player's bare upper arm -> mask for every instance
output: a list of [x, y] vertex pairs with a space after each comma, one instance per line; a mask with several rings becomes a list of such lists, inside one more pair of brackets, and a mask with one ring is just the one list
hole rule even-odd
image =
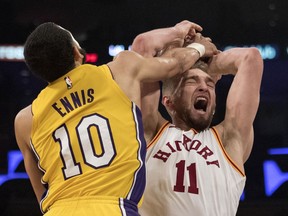
[[30, 150], [29, 139], [30, 141], [30, 136], [32, 125], [32, 120], [31, 105], [23, 109], [16, 115], [14, 124], [16, 140], [19, 147], [22, 152], [26, 150]]
[[263, 62], [260, 54], [258, 50], [251, 48], [245, 49], [236, 49], [232, 50], [227, 60], [227, 65], [235, 58], [236, 73], [228, 94], [226, 108], [225, 120], [223, 121], [225, 145], [230, 151], [243, 156], [243, 162], [247, 159], [251, 151], [253, 143], [253, 124], [259, 105], [260, 90], [263, 68]]
[[147, 144], [151, 141], [156, 134], [157, 132], [160, 128], [165, 120], [161, 115], [159, 112], [158, 108], [160, 96], [160, 84], [159, 82], [156, 82], [152, 83], [143, 83], [141, 87], [141, 109], [144, 128], [145, 137]]
[[245, 137], [249, 135], [253, 126], [253, 122], [255, 118], [258, 109], [260, 98], [260, 88], [262, 76], [263, 68], [263, 62], [259, 52], [255, 49], [244, 49], [243, 51], [241, 64], [239, 63], [237, 71], [230, 89], [228, 95], [226, 109], [226, 113], [225, 120], [234, 123], [233, 127], [238, 129], [241, 135]]

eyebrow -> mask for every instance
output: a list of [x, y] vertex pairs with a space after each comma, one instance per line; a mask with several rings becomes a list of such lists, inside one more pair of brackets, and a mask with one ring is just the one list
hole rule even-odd
[[184, 81], [192, 79], [198, 80], [199, 78], [199, 76], [193, 75], [191, 76], [184, 77]]
[[[186, 82], [186, 81], [191, 79], [195, 79], [196, 81], [200, 79], [201, 78], [197, 75], [193, 75], [191, 76], [185, 77], [183, 81]], [[214, 80], [209, 76], [206, 76], [205, 79], [206, 82], [213, 82], [215, 84]]]

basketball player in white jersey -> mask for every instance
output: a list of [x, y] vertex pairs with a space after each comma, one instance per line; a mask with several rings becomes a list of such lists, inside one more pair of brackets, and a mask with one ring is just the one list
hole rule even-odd
[[[254, 48], [235, 48], [220, 53], [214, 56], [206, 63], [197, 56], [193, 59], [196, 63], [193, 68], [180, 75], [164, 81], [162, 89], [162, 102], [172, 119], [171, 123], [167, 122], [158, 111], [158, 103], [160, 94], [159, 83], [143, 85], [142, 110], [145, 135], [147, 146], [146, 164], [147, 168], [147, 182], [143, 204], [140, 210], [141, 216], [193, 216], [232, 216], [236, 214], [240, 198], [244, 188], [246, 178], [244, 164], [250, 155], [253, 143], [253, 122], [258, 109], [263, 68], [263, 61], [258, 50]], [[216, 105], [215, 85], [219, 77], [230, 74], [235, 75], [227, 97], [224, 121], [214, 127], [210, 127]], [[154, 53], [151, 44], [154, 40], [160, 43], [161, 39], [165, 41], [165, 34], [169, 34], [170, 28], [147, 32], [139, 36], [133, 41], [132, 49], [145, 56], [150, 56]], [[190, 39], [195, 46], [202, 47], [197, 36]]]

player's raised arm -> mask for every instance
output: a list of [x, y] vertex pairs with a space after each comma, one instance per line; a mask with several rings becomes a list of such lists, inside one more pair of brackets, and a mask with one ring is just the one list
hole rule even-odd
[[215, 74], [233, 74], [235, 76], [228, 94], [226, 106], [226, 112], [224, 121], [219, 126], [221, 132], [222, 130], [222, 136], [225, 148], [233, 159], [239, 163], [237, 164], [242, 166], [249, 156], [252, 148], [254, 135], [253, 134], [253, 123], [258, 109], [260, 97], [260, 88], [263, 70], [263, 61], [259, 52], [256, 48], [235, 48], [223, 52], [213, 58], [210, 67], [210, 73]]
[[146, 57], [151, 57], [159, 55], [162, 51], [168, 49], [172, 47], [182, 47], [185, 42], [191, 42], [194, 38], [197, 32], [202, 31], [202, 27], [195, 23], [185, 20], [172, 27], [156, 29], [137, 35], [132, 44], [132, 50]]

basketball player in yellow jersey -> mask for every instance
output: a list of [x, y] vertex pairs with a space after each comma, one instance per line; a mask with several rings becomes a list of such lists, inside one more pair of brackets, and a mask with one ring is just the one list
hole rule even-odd
[[[140, 87], [143, 82], [154, 82], [184, 72], [194, 64], [190, 60], [204, 52], [197, 47], [171, 49], [164, 57], [150, 58], [145, 58], [132, 51], [123, 51], [113, 61], [98, 67], [84, 64], [85, 52], [79, 45], [70, 32], [53, 23], [44, 23], [37, 27], [28, 37], [25, 44], [24, 53], [26, 64], [33, 73], [48, 82], [48, 86], [41, 92], [31, 105], [20, 111], [15, 119], [15, 132], [18, 145], [24, 157], [25, 166], [42, 211], [47, 216], [58, 215], [65, 216], [72, 215], [76, 216], [91, 215], [111, 216], [124, 215], [131, 216], [138, 215], [138, 205], [145, 187], [145, 144], [141, 119], [140, 104], [141, 94]], [[192, 37], [202, 28], [196, 24], [184, 20], [173, 29], [177, 43], [185, 43], [184, 39]], [[211, 55], [217, 51], [215, 45], [209, 42], [206, 46], [206, 55]]]

